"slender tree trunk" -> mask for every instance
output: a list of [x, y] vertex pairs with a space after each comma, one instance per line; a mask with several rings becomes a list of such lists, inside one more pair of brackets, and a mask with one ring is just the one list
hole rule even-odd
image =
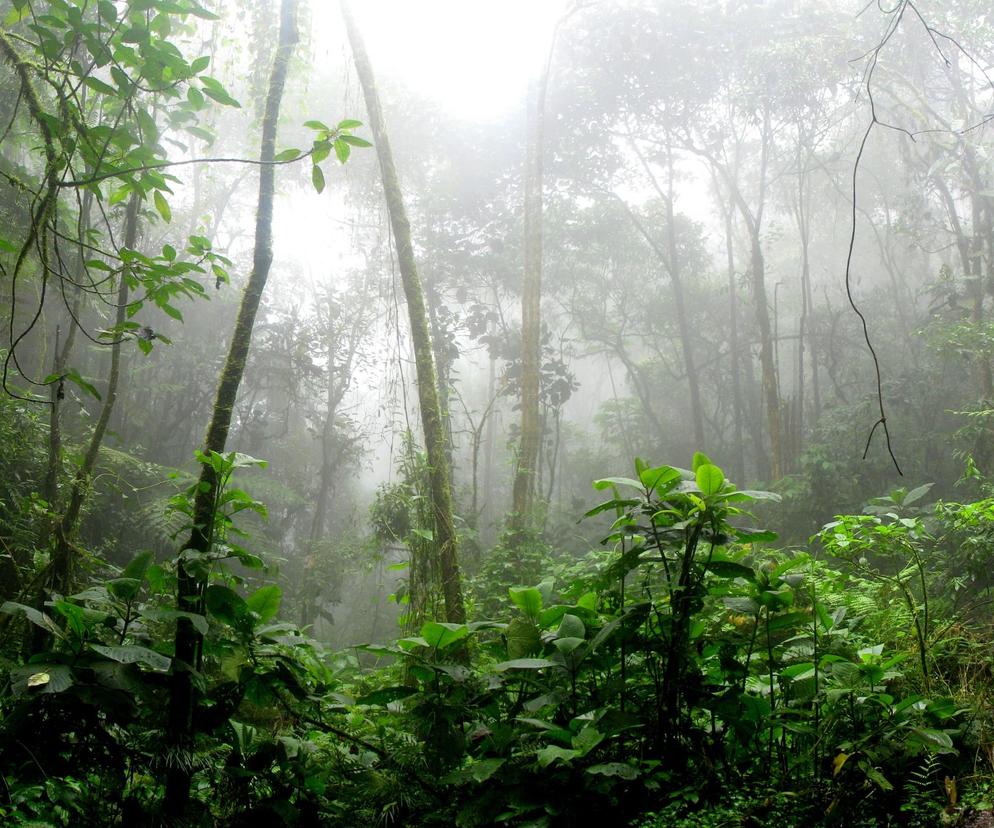
[[[298, 38], [296, 18], [297, 0], [282, 0], [278, 43], [273, 63], [262, 126], [261, 163], [252, 272], [244, 292], [225, 364], [219, 382], [211, 419], [204, 444], [205, 452], [224, 452], [235, 403], [251, 342], [253, 327], [272, 263], [272, 227], [275, 184], [275, 146], [280, 107], [291, 56]], [[182, 754], [192, 747], [194, 709], [196, 701], [191, 673], [200, 668], [202, 637], [187, 618], [179, 618], [176, 628], [174, 664], [170, 697], [167, 740], [173, 754]], [[205, 583], [194, 567], [189, 567], [187, 561], [201, 558], [208, 553], [211, 545], [219, 481], [209, 463], [202, 466], [193, 509], [193, 531], [178, 561], [177, 607], [181, 611], [201, 614]], [[168, 817], [178, 822], [183, 820], [189, 801], [191, 770], [189, 763], [182, 760], [170, 762], [167, 772], [165, 805]]]
[[645, 226], [628, 206], [624, 205], [636, 227], [665, 267], [671, 281], [685, 371], [687, 378], [695, 445], [698, 450], [706, 451], [705, 421], [701, 400], [699, 381], [694, 357], [693, 340], [686, 308], [685, 294], [675, 221], [675, 174], [671, 132], [666, 129], [666, 147], [667, 187], [663, 189], [645, 157], [633, 139], [630, 143], [653, 187], [663, 203], [666, 214], [666, 250], [662, 249], [653, 239]]
[[[53, 554], [49, 585], [54, 592], [65, 593], [71, 586], [75, 561], [72, 542], [89, 487], [90, 481], [116, 401], [121, 369], [121, 349], [122, 343], [118, 334], [117, 340], [111, 347], [111, 357], [107, 383], [99, 415], [81, 464], [74, 478], [64, 513], [56, 529], [56, 547]], [[133, 249], [136, 244], [138, 227], [139, 195], [133, 194], [128, 204], [125, 220], [124, 247]], [[116, 296], [115, 331], [125, 323], [129, 292], [126, 272], [121, 272]]]
[[[57, 512], [59, 504], [58, 480], [61, 457], [61, 404], [64, 394], [64, 382], [61, 380], [52, 386], [47, 472], [43, 490], [43, 495], [53, 510]], [[72, 297], [69, 307], [66, 338], [60, 345], [58, 329], [53, 369], [52, 374], [62, 377], [70, 358], [74, 347], [82, 295], [82, 290], [77, 282], [71, 286]], [[89, 218], [93, 195], [91, 190], [85, 190], [79, 220], [80, 239], [89, 226]], [[77, 250], [77, 276], [81, 275], [85, 269], [86, 249], [80, 244]]]
[[515, 476], [513, 481], [511, 526], [514, 542], [520, 542], [531, 523], [536, 488], [537, 467], [541, 438], [540, 393], [541, 359], [541, 308], [544, 118], [545, 95], [548, 79], [548, 64], [537, 86], [534, 107], [529, 106], [526, 143], [524, 219], [524, 271], [522, 287], [522, 306], [521, 393], [520, 397], [521, 427]]
[[424, 296], [414, 257], [410, 227], [386, 130], [371, 65], [347, 0], [342, 0], [341, 7], [354, 57], [358, 77], [362, 88], [380, 167], [385, 197], [394, 237], [403, 287], [407, 303], [416, 365], [418, 394], [430, 476], [430, 485], [435, 522], [435, 542], [441, 571], [446, 620], [461, 624], [465, 619], [453, 508], [445, 428], [439, 401], [437, 379]]
[[785, 472], [785, 463], [783, 439], [782, 416], [770, 317], [765, 282], [765, 263], [758, 231], [751, 234], [751, 275], [757, 324], [760, 336], [760, 357], [762, 388], [771, 445], [771, 474], [773, 480], [779, 480]]
[[733, 456], [737, 465], [737, 473], [744, 477], [746, 472], [743, 448], [743, 422], [746, 416], [742, 398], [741, 379], [741, 358], [738, 334], [738, 289], [735, 277], [734, 252], [734, 241], [732, 212], [723, 208], [725, 228], [727, 268], [727, 281], [729, 293], [729, 340], [733, 402], [734, 436], [735, 447]]

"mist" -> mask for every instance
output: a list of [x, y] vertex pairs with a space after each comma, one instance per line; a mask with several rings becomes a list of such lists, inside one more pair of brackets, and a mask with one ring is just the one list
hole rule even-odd
[[[29, 725], [60, 732], [46, 776], [64, 778], [72, 744], [134, 745], [159, 732], [169, 755], [135, 746], [125, 786], [108, 770], [93, 789], [115, 791], [113, 814], [81, 798], [65, 812], [98, 824], [359, 824], [357, 819], [416, 825], [583, 825], [624, 799], [624, 825], [658, 826], [762, 806], [773, 824], [886, 824], [916, 808], [922, 824], [983, 825], [991, 771], [990, 740], [989, 574], [994, 337], [994, 72], [990, 10], [974, 3], [681, 0], [259, 1], [0, 1], [0, 358], [0, 573], [3, 647], [9, 744]], [[34, 785], [37, 768], [5, 746], [0, 759], [15, 791]], [[892, 710], [887, 753], [876, 716], [835, 707], [858, 696]], [[733, 779], [769, 778], [781, 801], [746, 783], [748, 806], [728, 800]], [[585, 793], [573, 803], [535, 784], [536, 767]], [[230, 802], [209, 784], [211, 762], [226, 763]], [[389, 798], [373, 776], [413, 787], [409, 800]], [[703, 779], [701, 798], [659, 795], [673, 787]], [[846, 785], [866, 800], [870, 823], [844, 803]], [[251, 760], [266, 737], [283, 758]], [[122, 693], [131, 718], [108, 725]]]

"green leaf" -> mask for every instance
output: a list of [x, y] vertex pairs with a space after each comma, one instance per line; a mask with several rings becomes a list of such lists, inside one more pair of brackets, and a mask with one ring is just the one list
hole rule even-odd
[[92, 76], [87, 76], [83, 82], [85, 86], [94, 91], [108, 96], [117, 97], [119, 91], [112, 86]]
[[575, 638], [584, 639], [586, 632], [585, 626], [580, 618], [574, 615], [566, 613], [561, 619], [557, 633], [560, 638]]
[[257, 614], [262, 622], [267, 622], [278, 614], [280, 606], [282, 593], [279, 587], [275, 585], [268, 585], [262, 587], [254, 592], [247, 598], [246, 603], [249, 609]]
[[226, 92], [219, 82], [212, 78], [205, 76], [201, 76], [202, 89], [203, 93], [217, 102], [223, 105], [240, 108], [240, 103]]
[[497, 663], [493, 668], [496, 672], [501, 672], [512, 669], [517, 669], [536, 670], [545, 668], [558, 666], [555, 662], [542, 658], [520, 658]]
[[167, 201], [159, 190], [155, 190], [153, 196], [153, 200], [155, 208], [166, 223], [171, 222], [172, 217], [171, 210]]
[[70, 370], [65, 373], [65, 378], [73, 383], [83, 391], [98, 400], [103, 399], [93, 384], [83, 379], [76, 370]]
[[340, 121], [337, 125], [338, 130], [354, 129], [363, 126], [362, 122], [357, 120], [351, 119], [347, 119]]
[[625, 477], [609, 477], [596, 480], [592, 484], [595, 489], [600, 490], [604, 490], [610, 488], [624, 486], [639, 489], [643, 489], [643, 485], [640, 481]]
[[125, 664], [138, 663], [145, 664], [155, 670], [162, 672], [168, 671], [171, 663], [169, 658], [155, 651], [145, 647], [133, 645], [112, 646], [98, 645], [91, 645], [92, 650], [114, 661]]
[[909, 737], [909, 742], [916, 743], [926, 748], [929, 752], [942, 754], [951, 753], [956, 753], [952, 739], [947, 732], [931, 728], [913, 728]]
[[111, 595], [123, 602], [130, 602], [136, 597], [140, 590], [142, 585], [142, 580], [136, 578], [122, 577], [111, 580], [107, 582], [107, 588]]
[[209, 56], [200, 56], [190, 63], [190, 72], [195, 75], [199, 74], [209, 67], [211, 59]]
[[325, 178], [320, 166], [315, 164], [312, 168], [312, 183], [317, 193], [323, 192], [325, 185]]
[[309, 120], [304, 122], [304, 126], [310, 129], [318, 131], [331, 132], [331, 128], [319, 120]]
[[714, 465], [709, 457], [702, 452], [694, 452], [691, 469], [695, 474], [702, 465]]
[[356, 700], [356, 705], [373, 706], [385, 706], [390, 703], [415, 695], [419, 691], [415, 688], [404, 686], [393, 686], [382, 688], [365, 695]]
[[420, 636], [427, 642], [428, 646], [438, 649], [444, 649], [467, 637], [469, 630], [465, 624], [457, 624], [428, 621], [421, 627]]
[[734, 533], [738, 541], [742, 543], [750, 543], [771, 542], [776, 541], [778, 537], [777, 533], [768, 530], [748, 529], [734, 529]]
[[639, 473], [640, 480], [647, 490], [651, 491], [659, 489], [667, 491], [671, 488], [673, 483], [680, 480], [681, 476], [680, 471], [670, 466], [662, 466], [654, 468], [645, 469]]
[[0, 238], [0, 251], [10, 253], [14, 253], [18, 252], [18, 248], [7, 240]]
[[639, 775], [638, 769], [626, 763], [613, 762], [594, 765], [586, 768], [586, 772], [593, 775], [600, 775], [610, 777], [617, 777], [626, 780], [635, 780]]
[[341, 138], [339, 138], [334, 141], [333, 146], [336, 156], [343, 165], [348, 159], [350, 155], [351, 149], [349, 145]]
[[15, 602], [7, 601], [0, 608], [0, 612], [11, 615], [19, 613], [23, 614], [29, 621], [59, 639], [64, 639], [65, 636], [59, 626], [46, 614], [32, 607]]
[[33, 663], [12, 670], [10, 674], [11, 688], [15, 695], [22, 696], [28, 694], [56, 694], [64, 691], [73, 685], [74, 678], [69, 665], [57, 664]]
[[276, 155], [273, 162], [279, 163], [288, 162], [297, 158], [301, 155], [301, 151], [299, 149], [291, 148], [283, 151]]
[[523, 658], [537, 651], [541, 645], [540, 632], [535, 623], [528, 619], [518, 617], [512, 620], [506, 629], [507, 653], [511, 659]]
[[905, 506], [911, 505], [919, 500], [927, 494], [934, 484], [929, 483], [917, 487], [909, 492], [902, 500], [901, 504]]
[[718, 493], [721, 489], [724, 482], [724, 475], [720, 468], [710, 463], [702, 463], [697, 465], [697, 455], [695, 455], [695, 475], [698, 488], [705, 497], [709, 497]]
[[368, 148], [374, 146], [368, 140], [353, 135], [344, 134], [339, 136], [339, 140], [349, 145], [364, 148]]
[[232, 626], [240, 626], [248, 616], [249, 609], [245, 600], [231, 589], [225, 586], [216, 584], [208, 586], [205, 595], [205, 602], [208, 610], [221, 621]]
[[540, 766], [544, 768], [555, 762], [560, 761], [568, 765], [575, 758], [581, 755], [580, 751], [572, 749], [560, 747], [556, 745], [550, 745], [537, 752], [537, 759]]
[[542, 609], [543, 603], [542, 595], [539, 589], [532, 587], [513, 587], [509, 589], [509, 595], [513, 603], [523, 612], [531, 618], [537, 618]]
[[742, 578], [750, 581], [754, 581], [756, 576], [754, 570], [750, 567], [740, 563], [726, 560], [711, 560], [706, 567], [709, 571], [721, 578], [733, 579], [738, 578]]
[[195, 629], [202, 635], [207, 635], [209, 630], [208, 621], [203, 615], [191, 612], [167, 609], [150, 608], [142, 611], [140, 615], [144, 618], [154, 622], [165, 622], [174, 621], [180, 618], [188, 619]]

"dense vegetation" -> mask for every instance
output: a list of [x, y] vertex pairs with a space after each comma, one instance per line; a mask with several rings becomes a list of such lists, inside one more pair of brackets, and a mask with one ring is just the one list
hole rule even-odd
[[[612, 0], [570, 3], [519, 22], [524, 69], [493, 68], [518, 101], [481, 119], [452, 111], [405, 77], [405, 62], [446, 18], [428, 5], [173, 0], [0, 0], [0, 823], [36, 826], [763, 826], [994, 825], [994, 485], [992, 474], [994, 247], [994, 17], [974, 0], [845, 8], [833, 3]], [[482, 55], [508, 9], [446, 9]]]

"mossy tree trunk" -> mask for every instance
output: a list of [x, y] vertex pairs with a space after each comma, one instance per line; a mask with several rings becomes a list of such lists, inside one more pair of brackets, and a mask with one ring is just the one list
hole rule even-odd
[[[298, 38], [296, 0], [282, 0], [278, 43], [271, 72], [262, 127], [259, 188], [252, 273], [243, 294], [227, 357], [219, 382], [204, 446], [204, 452], [223, 452], [226, 446], [233, 410], [249, 351], [254, 324], [272, 263], [272, 229], [275, 186], [275, 147], [280, 108], [291, 56]], [[188, 618], [179, 618], [176, 629], [173, 673], [169, 699], [168, 744], [173, 759], [167, 771], [166, 790], [166, 813], [174, 821], [182, 821], [189, 802], [191, 770], [188, 762], [175, 760], [192, 748], [193, 721], [196, 700], [191, 673], [200, 668], [203, 639]], [[202, 464], [193, 510], [193, 530], [178, 560], [177, 583], [177, 607], [179, 611], [202, 614], [205, 583], [191, 563], [208, 553], [211, 545], [219, 481], [210, 464]]]
[[435, 522], [434, 542], [441, 571], [446, 620], [453, 623], [462, 623], [465, 619], [451, 489], [446, 430], [439, 399], [437, 377], [424, 294], [414, 258], [410, 226], [394, 161], [386, 130], [373, 72], [364, 44], [347, 0], [341, 0], [341, 8], [353, 54], [379, 162], [386, 203], [394, 238], [403, 288], [407, 305], [415, 358], [418, 395], [429, 470], [431, 496]]
[[522, 288], [522, 328], [520, 394], [521, 427], [515, 475], [513, 481], [511, 526], [513, 543], [519, 543], [532, 523], [542, 431], [540, 406], [541, 352], [541, 308], [543, 181], [544, 115], [549, 68], [547, 64], [538, 83], [533, 108], [529, 109], [527, 121], [524, 212], [524, 264]]

